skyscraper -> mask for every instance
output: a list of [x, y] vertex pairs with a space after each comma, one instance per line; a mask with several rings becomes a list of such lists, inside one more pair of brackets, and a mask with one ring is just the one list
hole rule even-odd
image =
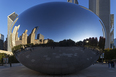
[[78, 4], [78, 1], [76, 0], [67, 0], [67, 2]]
[[0, 39], [4, 41], [4, 35], [2, 34], [0, 34]]
[[4, 48], [3, 44], [4, 40], [4, 35], [2, 34], [0, 34], [0, 50], [3, 50]]
[[116, 37], [114, 40], [114, 46], [116, 49]]
[[95, 14], [99, 16], [103, 23], [104, 23], [106, 32], [105, 33], [106, 42], [105, 43], [105, 48], [110, 48], [112, 43], [113, 43], [114, 35], [114, 29], [113, 25], [114, 21], [113, 23], [114, 19], [113, 20], [114, 16], [115, 15], [111, 15], [110, 12], [110, 0], [89, 0], [89, 9], [95, 13]]
[[[19, 16], [14, 12], [13, 13], [7, 16], [7, 20], [8, 22], [7, 22], [7, 25], [8, 27], [7, 28], [8, 28], [8, 30], [7, 29], [8, 33], [7, 33], [7, 41], [8, 43], [7, 43], [7, 46], [8, 48], [7, 49], [8, 51], [11, 51], [11, 38], [13, 37], [11, 36], [11, 31], [14, 25], [14, 24], [17, 21], [18, 18], [16, 19], [17, 16]], [[16, 19], [16, 20], [15, 19]], [[14, 23], [13, 22], [14, 22]]]

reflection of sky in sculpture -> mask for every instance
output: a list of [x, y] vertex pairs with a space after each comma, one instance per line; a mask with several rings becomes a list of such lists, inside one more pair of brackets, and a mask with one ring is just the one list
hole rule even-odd
[[19, 37], [27, 28], [28, 32], [27, 31], [28, 35], [29, 35], [34, 27], [39, 26], [38, 33], [40, 33], [45, 36], [44, 37], [46, 40], [47, 38], [52, 39], [55, 41], [59, 41], [65, 39], [71, 39], [75, 41], [83, 40], [83, 39], [91, 37], [95, 37], [104, 36], [99, 34], [103, 34], [102, 31], [102, 27], [99, 21], [99, 18], [94, 14], [89, 11], [82, 8], [79, 5], [65, 2], [53, 2], [51, 3], [47, 3], [38, 5], [31, 8], [25, 11], [21, 14], [20, 13], [19, 18], [15, 25], [16, 26], [18, 26], [20, 23], [20, 27], [18, 31], [19, 35], [18, 33]]

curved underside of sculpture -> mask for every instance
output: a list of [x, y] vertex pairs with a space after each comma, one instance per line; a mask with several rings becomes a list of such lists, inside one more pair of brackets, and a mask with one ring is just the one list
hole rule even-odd
[[28, 48], [22, 51], [15, 54], [17, 58], [22, 64], [31, 69], [37, 71], [41, 73], [50, 74], [68, 74], [76, 72], [86, 68], [92, 64], [98, 59], [100, 54], [99, 51], [90, 49], [89, 48], [75, 47], [55, 47], [54, 49], [50, 47], [33, 47], [32, 49]]

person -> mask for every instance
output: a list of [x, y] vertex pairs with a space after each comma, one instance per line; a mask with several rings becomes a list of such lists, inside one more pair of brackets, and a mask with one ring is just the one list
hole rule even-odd
[[114, 68], [114, 63], [115, 62], [111, 61], [111, 68]]
[[114, 63], [114, 67], [115, 69], [116, 62], [115, 60]]
[[108, 68], [111, 68], [111, 61], [109, 59], [108, 64]]
[[113, 68], [115, 68], [115, 62], [113, 60]]
[[30, 45], [30, 50], [32, 53], [32, 45]]

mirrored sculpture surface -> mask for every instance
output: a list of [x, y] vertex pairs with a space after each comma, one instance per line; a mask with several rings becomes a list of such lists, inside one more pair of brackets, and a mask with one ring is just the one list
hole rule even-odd
[[[103, 36], [102, 30], [103, 24], [102, 26], [102, 22], [95, 14], [88, 10], [76, 4], [69, 3], [65, 2], [49, 2], [51, 3], [46, 3], [34, 6], [34, 7], [28, 9], [19, 15], [18, 18], [17, 22], [16, 22], [12, 31], [13, 31], [14, 31], [12, 38], [13, 36], [12, 43], [12, 50], [16, 57], [22, 64], [31, 69], [42, 73], [51, 74], [68, 74], [73, 73], [77, 71], [79, 71], [89, 66], [97, 60], [100, 54], [100, 50], [98, 49], [97, 48], [99, 43], [98, 41], [100, 36]], [[85, 47], [83, 47], [87, 45], [93, 45], [94, 49]], [[85, 40], [80, 44], [76, 43], [76, 42], [81, 40]], [[14, 30], [14, 29], [16, 26], [18, 27], [15, 32]], [[96, 40], [96, 42], [92, 42], [91, 40]]]

